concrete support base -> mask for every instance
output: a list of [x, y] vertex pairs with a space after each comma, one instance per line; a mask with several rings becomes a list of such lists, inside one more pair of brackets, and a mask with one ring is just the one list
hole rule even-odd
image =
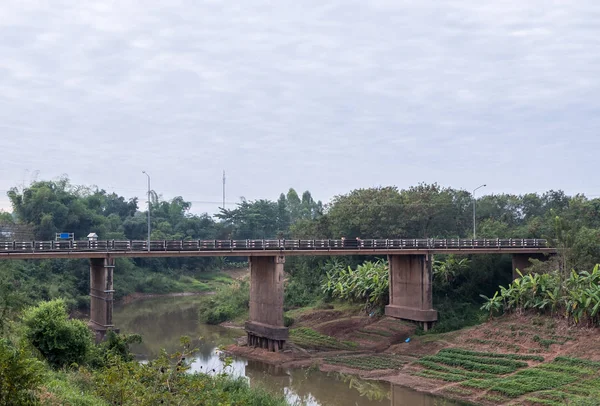
[[385, 306], [385, 314], [388, 316], [403, 319], [421, 322], [433, 322], [437, 321], [438, 317], [438, 312], [432, 309], [430, 310], [423, 310], [392, 305]]
[[115, 330], [112, 320], [113, 312], [113, 278], [114, 260], [108, 256], [105, 258], [94, 258], [90, 259], [90, 320], [88, 325], [94, 333], [96, 338], [96, 342], [102, 341], [108, 330]]
[[250, 280], [250, 320], [244, 325], [248, 335], [248, 345], [253, 347], [266, 348], [272, 351], [280, 351], [288, 337], [288, 331], [283, 322], [283, 269], [285, 261], [285, 256], [270, 256], [266, 257], [249, 257], [251, 275]]
[[285, 342], [289, 336], [288, 328], [284, 327], [275, 327], [253, 322], [246, 322], [245, 327], [248, 339], [248, 346], [268, 349], [275, 352], [282, 350]]
[[390, 303], [385, 309], [385, 314], [391, 317], [418, 322], [422, 324], [425, 330], [430, 329], [438, 318], [438, 314], [432, 305], [432, 257], [425, 255], [388, 255], [389, 269]]

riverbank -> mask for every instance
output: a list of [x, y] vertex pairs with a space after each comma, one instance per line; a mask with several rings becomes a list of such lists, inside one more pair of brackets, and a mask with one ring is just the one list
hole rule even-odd
[[126, 295], [119, 299], [116, 303], [121, 304], [128, 304], [136, 301], [150, 298], [171, 297], [203, 296], [215, 294], [216, 290], [220, 287], [228, 285], [238, 280], [246, 278], [249, 273], [249, 269], [245, 268], [227, 268], [219, 271], [209, 272], [199, 272], [195, 277], [185, 276], [183, 280], [177, 282], [183, 283], [177, 285], [179, 291], [171, 292], [157, 292], [153, 291], [145, 292], [134, 292]]
[[286, 350], [280, 353], [274, 353], [241, 345], [230, 346], [226, 350], [233, 354], [287, 368], [316, 367], [325, 372], [338, 372], [354, 374], [364, 379], [377, 379], [447, 398], [484, 405], [522, 404], [539, 405], [577, 404], [587, 398], [600, 398], [600, 339], [598, 330], [571, 326], [565, 321], [548, 317], [509, 315], [479, 325], [448, 333], [416, 335], [415, 325], [386, 317], [377, 318], [361, 315], [359, 310], [348, 308], [322, 310], [313, 309], [296, 315]]
[[215, 293], [214, 291], [205, 291], [201, 292], [180, 292], [160, 294], [158, 293], [146, 293], [136, 292], [125, 296], [115, 303], [119, 304], [129, 304], [135, 301], [152, 298], [171, 297], [177, 297], [200, 296], [211, 295]]

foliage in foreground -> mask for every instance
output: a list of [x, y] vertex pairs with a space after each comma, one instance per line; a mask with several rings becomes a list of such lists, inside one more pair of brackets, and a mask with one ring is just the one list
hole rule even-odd
[[198, 373], [189, 373], [189, 364], [185, 361], [189, 354], [189, 339], [184, 338], [182, 342], [186, 351], [169, 356], [164, 350], [157, 359], [144, 364], [133, 361], [125, 361], [120, 357], [113, 357], [106, 368], [92, 372], [92, 379], [96, 394], [110, 404], [125, 405], [185, 404], [194, 405], [242, 405], [273, 406], [286, 405], [285, 399], [281, 397], [275, 397], [263, 390], [249, 387], [247, 382], [242, 378], [233, 378], [225, 374], [214, 376]]
[[80, 320], [69, 319], [66, 309], [66, 303], [62, 300], [58, 299], [48, 302], [44, 302], [25, 311], [23, 321], [26, 328], [25, 337], [44, 357], [52, 367], [58, 368], [75, 364], [81, 364], [85, 362], [92, 348], [92, 334], [86, 324]]
[[600, 326], [600, 266], [596, 265], [591, 272], [584, 271], [580, 272], [572, 271], [566, 279], [558, 272], [541, 274], [535, 273], [524, 275], [520, 273], [521, 277], [516, 279], [506, 288], [500, 286], [500, 291], [490, 298], [482, 295], [486, 302], [481, 309], [488, 311], [491, 316], [502, 311], [511, 312], [515, 311], [519, 312], [532, 310], [542, 314], [561, 315], [576, 323], [584, 323], [590, 325]]
[[19, 405], [32, 405], [36, 403], [35, 391], [38, 387], [42, 380], [43, 364], [32, 356], [25, 346], [21, 344], [16, 345], [7, 339], [0, 338], [0, 405], [18, 404]]

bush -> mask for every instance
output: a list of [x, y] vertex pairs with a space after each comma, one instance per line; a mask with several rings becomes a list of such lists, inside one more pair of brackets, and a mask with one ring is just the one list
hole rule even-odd
[[104, 339], [100, 344], [93, 347], [91, 354], [89, 363], [92, 368], [97, 368], [106, 366], [111, 357], [119, 357], [125, 361], [133, 361], [135, 358], [134, 354], [130, 352], [130, 344], [138, 344], [142, 342], [142, 337], [137, 334], [119, 334], [109, 329]]
[[285, 327], [289, 327], [294, 324], [295, 319], [285, 314], [284, 315], [284, 325]]
[[249, 283], [245, 280], [226, 286], [219, 287], [214, 295], [205, 296], [200, 304], [199, 316], [200, 320], [208, 324], [218, 324], [227, 320], [231, 320], [244, 314], [249, 310]]
[[5, 339], [0, 339], [0, 405], [7, 405], [11, 404], [20, 405], [32, 405], [36, 403], [35, 391], [41, 382], [43, 366], [41, 362], [34, 358], [21, 346], [16, 346]]
[[439, 319], [435, 324], [433, 328], [426, 332], [421, 329], [416, 330], [416, 335], [443, 333], [460, 329], [466, 327], [476, 325], [485, 321], [486, 316], [485, 312], [481, 311], [478, 305], [469, 302], [464, 303], [458, 302], [446, 298], [438, 301], [434, 301], [434, 308], [438, 309], [439, 315]]
[[25, 325], [25, 337], [34, 347], [38, 349], [52, 367], [57, 368], [74, 364], [84, 363], [92, 347], [92, 334], [85, 323], [79, 320], [69, 320], [65, 302], [60, 299], [49, 301], [26, 310], [23, 317], [23, 321]]

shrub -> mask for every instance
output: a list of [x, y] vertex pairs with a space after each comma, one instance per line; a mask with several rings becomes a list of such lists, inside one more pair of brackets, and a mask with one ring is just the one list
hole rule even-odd
[[119, 357], [125, 361], [133, 361], [135, 358], [134, 354], [130, 352], [130, 344], [138, 344], [142, 342], [142, 337], [137, 334], [119, 334], [109, 329], [104, 339], [100, 344], [93, 347], [89, 362], [91, 366], [96, 368], [106, 366], [111, 357]]
[[294, 324], [294, 319], [291, 317], [285, 314], [284, 315], [284, 325], [285, 327], [289, 327]]
[[242, 315], [248, 311], [249, 307], [249, 283], [246, 281], [241, 281], [228, 285], [219, 287], [214, 295], [204, 297], [200, 305], [199, 316], [201, 321], [211, 324], [218, 324], [225, 321], [233, 319]]
[[69, 320], [65, 302], [60, 299], [42, 303], [26, 310], [23, 317], [23, 321], [25, 325], [25, 337], [34, 347], [38, 349], [52, 367], [57, 368], [74, 364], [80, 364], [84, 362], [92, 347], [92, 334], [85, 323], [79, 320]]
[[0, 339], [0, 405], [32, 405], [36, 403], [35, 391], [41, 382], [43, 366], [41, 362], [34, 358], [21, 346], [16, 346], [5, 339]]

